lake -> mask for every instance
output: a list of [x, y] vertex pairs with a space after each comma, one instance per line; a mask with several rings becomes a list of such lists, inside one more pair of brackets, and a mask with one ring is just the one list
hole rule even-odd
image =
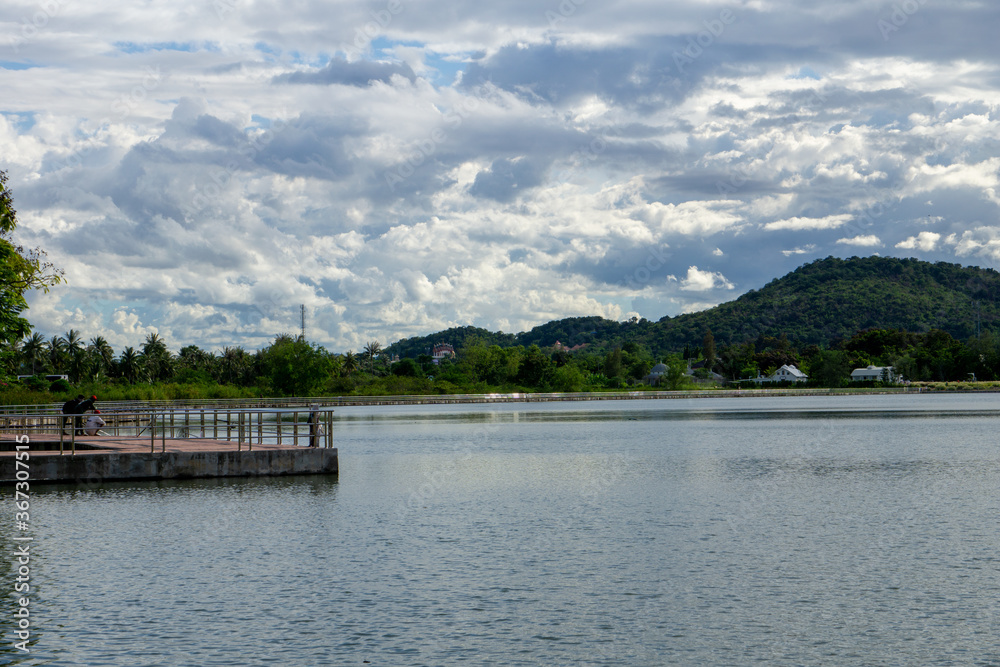
[[[35, 665], [507, 665], [1000, 665], [1000, 394], [742, 398], [338, 408], [334, 440], [340, 452], [340, 476], [42, 487], [32, 488], [32, 651], [26, 655], [11, 650], [14, 596], [5, 596], [0, 620], [6, 664]], [[6, 589], [14, 589], [13, 490], [4, 490]]]

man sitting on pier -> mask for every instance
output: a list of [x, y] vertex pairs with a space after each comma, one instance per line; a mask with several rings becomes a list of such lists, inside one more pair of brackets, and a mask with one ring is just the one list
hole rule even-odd
[[99, 416], [100, 412], [99, 410], [95, 410], [95, 414], [89, 416], [85, 424], [84, 429], [86, 435], [93, 436], [98, 435], [99, 429], [105, 426], [106, 422]]

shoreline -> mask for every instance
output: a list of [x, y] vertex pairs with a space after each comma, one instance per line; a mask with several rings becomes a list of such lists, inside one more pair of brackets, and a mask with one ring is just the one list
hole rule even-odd
[[[225, 399], [115, 400], [101, 401], [101, 411], [174, 408], [226, 410], [254, 409], [301, 410], [313, 405], [334, 407], [392, 405], [475, 404], [495, 403], [688, 399], [749, 398], [812, 396], [918, 395], [1000, 393], [1000, 386], [977, 388], [966, 385], [950, 387], [920, 386], [873, 388], [869, 387], [821, 388], [715, 389], [666, 391], [643, 390], [594, 392], [494, 392], [482, 394], [427, 394], [359, 395], [315, 397], [266, 397]], [[59, 412], [60, 404], [52, 403], [8, 405], [1, 412], [14, 416], [38, 410], [54, 414]]]
[[526, 393], [520, 392], [480, 394], [368, 396], [347, 396], [315, 399], [331, 407], [394, 405], [516, 403], [575, 401], [640, 400], [707, 398], [756, 398], [798, 396], [839, 396], [911, 394], [920, 395], [966, 393], [999, 393], [1000, 389], [955, 389], [943, 390], [924, 387], [902, 387], [898, 388], [873, 388], [809, 389], [805, 388], [759, 389], [728, 389], [706, 390], [606, 392], [546, 393]]

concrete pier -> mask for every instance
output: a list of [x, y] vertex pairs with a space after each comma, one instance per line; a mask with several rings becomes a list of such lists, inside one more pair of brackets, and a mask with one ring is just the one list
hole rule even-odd
[[[76, 454], [71, 454], [64, 441], [64, 452], [60, 455], [58, 438], [41, 436], [31, 438], [27, 450], [14, 452], [14, 436], [0, 436], [0, 447], [8, 451], [0, 451], [0, 484], [11, 484], [25, 478], [25, 469], [31, 485], [43, 483], [85, 483], [90, 485], [105, 481], [150, 480], [197, 478], [339, 474], [338, 449], [255, 443], [250, 451], [245, 443], [239, 448], [236, 443], [205, 439], [167, 439], [153, 451], [148, 443], [140, 440], [100, 436], [76, 437]], [[21, 455], [20, 466], [15, 458], [16, 453]], [[24, 460], [24, 451], [28, 451], [28, 459]]]

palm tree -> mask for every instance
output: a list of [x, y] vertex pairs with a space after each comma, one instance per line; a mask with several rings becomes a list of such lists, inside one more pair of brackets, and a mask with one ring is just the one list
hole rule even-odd
[[349, 350], [344, 355], [342, 365], [342, 369], [345, 375], [350, 375], [358, 370], [358, 361], [357, 356], [353, 351]]
[[228, 384], [235, 384], [240, 380], [247, 369], [249, 365], [246, 353], [242, 347], [237, 346], [235, 347], [225, 347], [220, 360], [220, 365], [223, 377]]
[[87, 348], [94, 361], [94, 367], [98, 377], [102, 373], [107, 374], [113, 364], [114, 358], [113, 349], [103, 336], [98, 336], [91, 339], [90, 345]]
[[30, 364], [32, 375], [36, 374], [36, 364], [45, 351], [46, 344], [43, 336], [40, 333], [36, 332], [26, 339], [22, 345], [21, 352], [22, 358], [25, 365]]
[[374, 360], [380, 353], [382, 349], [380, 343], [376, 341], [370, 341], [365, 346], [364, 351], [364, 355], [367, 359], [369, 363], [369, 369], [370, 373], [374, 374]]
[[119, 373], [130, 383], [134, 384], [137, 380], [140, 371], [139, 354], [130, 346], [125, 348], [120, 357], [118, 363]]
[[176, 364], [178, 370], [188, 369], [193, 371], [206, 373], [211, 376], [214, 376], [216, 372], [216, 359], [214, 355], [194, 345], [189, 345], [182, 348], [179, 352], [176, 358]]
[[83, 350], [83, 341], [78, 332], [71, 328], [63, 339], [65, 346], [65, 350], [71, 357], [78, 351]]
[[75, 382], [79, 381], [86, 373], [88, 365], [84, 352], [83, 340], [77, 330], [70, 329], [62, 339], [63, 345], [64, 363], [68, 366], [68, 370], [72, 380]]
[[47, 352], [48, 360], [54, 372], [60, 372], [64, 369], [66, 354], [65, 347], [66, 341], [58, 335], [54, 335], [47, 343]]
[[147, 335], [145, 342], [142, 348], [142, 360], [151, 381], [159, 381], [169, 379], [173, 372], [172, 363], [172, 356], [163, 340], [155, 332]]

